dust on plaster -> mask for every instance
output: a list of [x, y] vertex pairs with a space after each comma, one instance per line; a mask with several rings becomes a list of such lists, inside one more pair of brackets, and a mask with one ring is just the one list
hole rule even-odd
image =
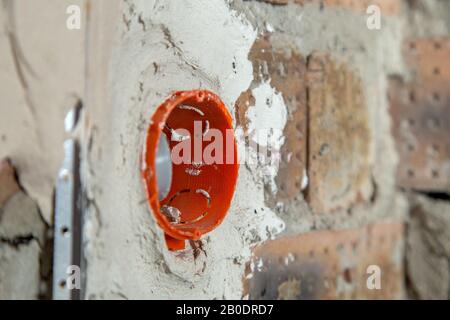
[[[252, 89], [252, 95], [255, 99], [255, 104], [249, 107], [246, 113], [248, 124], [248, 130], [250, 139], [261, 147], [265, 147], [271, 150], [273, 156], [279, 158], [273, 161], [267, 162], [261, 166], [257, 165], [255, 167], [251, 164], [258, 164], [258, 160], [254, 159], [253, 163], [248, 164], [252, 169], [253, 174], [260, 176], [270, 187], [274, 195], [277, 191], [277, 187], [275, 181], [278, 172], [280, 151], [285, 139], [283, 133], [287, 120], [287, 108], [281, 93], [277, 92], [270, 84], [270, 80], [262, 83]], [[257, 151], [249, 147], [249, 151], [253, 152], [252, 158], [258, 157]]]
[[[232, 107], [240, 94], [248, 88], [253, 78], [252, 65], [247, 56], [256, 38], [256, 31], [243, 16], [230, 9], [226, 2], [218, 0], [203, 0], [195, 2], [170, 3], [155, 1], [128, 1], [122, 6], [123, 22], [113, 50], [109, 78], [110, 105], [109, 117], [93, 120], [100, 129], [106, 129], [111, 132], [102, 144], [104, 157], [108, 159], [90, 179], [91, 197], [95, 198], [102, 224], [93, 221], [90, 225], [86, 250], [88, 265], [87, 295], [92, 297], [105, 296], [117, 297], [119, 292], [128, 298], [188, 298], [194, 295], [198, 298], [240, 298], [245, 264], [251, 254], [250, 245], [272, 237], [284, 228], [284, 224], [264, 202], [264, 181], [254, 181], [253, 173], [241, 164], [234, 200], [224, 222], [202, 240], [201, 249], [197, 246], [180, 252], [170, 252], [166, 249], [162, 231], [157, 227], [146, 201], [140, 177], [140, 154], [148, 121], [156, 107], [173, 91], [204, 88], [217, 92], [233, 113]], [[267, 86], [263, 86], [258, 94], [270, 95], [281, 106], [280, 98]]]

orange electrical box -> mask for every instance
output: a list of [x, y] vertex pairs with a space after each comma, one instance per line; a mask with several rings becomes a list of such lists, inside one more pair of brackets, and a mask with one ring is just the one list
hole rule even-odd
[[197, 240], [203, 235], [217, 227], [223, 220], [229, 208], [234, 192], [239, 168], [236, 142], [232, 125], [232, 118], [225, 105], [218, 96], [207, 90], [176, 91], [157, 108], [151, 119], [143, 152], [142, 176], [149, 204], [158, 224], [164, 231], [167, 245], [170, 250], [184, 250], [186, 240]]

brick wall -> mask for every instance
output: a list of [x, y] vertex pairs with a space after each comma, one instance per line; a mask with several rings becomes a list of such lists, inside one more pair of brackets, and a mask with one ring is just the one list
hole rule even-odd
[[[268, 8], [260, 11], [257, 5], [249, 5], [252, 14], [266, 14], [271, 10], [296, 10], [305, 16], [313, 16], [312, 28], [323, 29], [322, 37], [331, 39], [309, 39], [305, 33], [285, 29], [283, 23], [272, 33], [266, 33], [257, 40], [249, 56], [256, 70], [255, 79], [266, 77], [282, 93], [289, 110], [289, 119], [285, 129], [286, 141], [283, 151], [283, 160], [277, 177], [278, 193], [266, 196], [268, 200], [288, 222], [286, 235], [255, 246], [244, 280], [245, 294], [251, 299], [297, 299], [448, 298], [450, 293], [448, 285], [449, 270], [448, 236], [450, 160], [450, 107], [449, 64], [450, 58], [448, 29], [441, 25], [450, 23], [447, 17], [438, 16], [443, 4], [431, 1], [420, 3], [411, 1], [310, 1], [267, 0]], [[379, 6], [383, 16], [381, 31], [362, 31], [366, 9], [371, 3]], [[381, 290], [369, 290], [367, 284], [371, 264], [381, 268]], [[238, 118], [245, 124], [242, 109], [251, 104], [251, 96], [245, 93], [237, 104]], [[426, 26], [418, 23], [424, 16], [436, 18]], [[347, 17], [354, 31], [338, 23]], [[308, 53], [301, 49], [303, 41], [308, 42]], [[302, 178], [305, 174], [309, 183], [302, 188]], [[413, 28], [404, 30], [398, 25], [402, 23]], [[326, 29], [329, 24], [335, 25], [339, 30]], [[280, 65], [289, 72], [280, 75]], [[396, 178], [384, 178], [385, 173]], [[286, 45], [286, 41], [300, 47]]]

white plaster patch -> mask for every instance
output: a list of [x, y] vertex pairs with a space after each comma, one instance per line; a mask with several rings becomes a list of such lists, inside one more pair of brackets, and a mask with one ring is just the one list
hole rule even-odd
[[[281, 93], [278, 93], [268, 82], [264, 82], [252, 90], [252, 94], [255, 99], [255, 106], [250, 106], [246, 114], [248, 121], [248, 127], [250, 134], [254, 133], [258, 134], [258, 145], [267, 146], [270, 142], [274, 148], [279, 150], [284, 142], [283, 130], [286, 124], [287, 118], [287, 110]], [[264, 135], [266, 135], [268, 131], [272, 131], [273, 133], [270, 137], [270, 139], [264, 139]]]
[[[248, 122], [248, 130], [251, 140], [260, 146], [260, 150], [256, 151], [256, 147], [249, 147], [250, 154], [248, 156], [251, 161], [248, 165], [252, 170], [255, 175], [259, 175], [275, 194], [277, 190], [275, 181], [278, 171], [280, 159], [280, 151], [285, 139], [283, 131], [287, 121], [287, 109], [282, 94], [278, 92], [271, 86], [269, 82], [264, 82], [252, 90], [252, 94], [255, 99], [255, 105], [248, 108], [246, 115]], [[267, 161], [262, 164], [257, 160], [258, 156], [261, 160], [261, 147], [266, 150], [269, 149], [271, 153], [270, 161]]]
[[265, 24], [266, 30], [267, 32], [272, 33], [274, 32], [274, 28], [270, 23], [266, 22]]
[[309, 183], [309, 180], [308, 175], [306, 169], [304, 169], [303, 172], [302, 180], [301, 185], [301, 190], [305, 190], [307, 187]]

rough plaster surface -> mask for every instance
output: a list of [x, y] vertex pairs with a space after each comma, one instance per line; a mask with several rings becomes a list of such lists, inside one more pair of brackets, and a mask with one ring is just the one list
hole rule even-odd
[[[106, 89], [109, 113], [104, 119], [89, 119], [99, 131], [108, 130], [109, 134], [100, 147], [94, 140], [90, 156], [90, 165], [107, 158], [89, 179], [90, 198], [95, 199], [96, 214], [91, 214], [87, 227], [87, 251], [88, 268], [87, 298], [132, 298], [241, 298], [242, 277], [245, 261], [249, 258], [251, 244], [271, 237], [281, 231], [283, 224], [264, 203], [264, 189], [262, 181], [255, 180], [244, 164], [240, 169], [235, 198], [223, 224], [203, 239], [203, 250], [195, 259], [193, 248], [175, 254], [166, 250], [161, 230], [156, 226], [145, 200], [139, 172], [140, 153], [148, 120], [157, 106], [174, 90], [206, 88], [218, 93], [233, 113], [231, 109], [241, 92], [247, 89], [252, 79], [253, 70], [247, 56], [257, 33], [243, 16], [234, 11], [223, 1], [204, 1], [176, 3], [153, 1], [123, 2], [116, 17], [121, 27], [114, 31], [115, 37], [110, 64], [115, 66], [108, 75], [108, 85]], [[101, 146], [102, 159], [92, 157]]]
[[40, 215], [36, 203], [20, 190], [8, 200], [0, 209], [0, 299], [36, 299], [47, 289], [43, 287], [41, 272], [42, 272], [41, 263], [45, 238], [46, 226]]
[[64, 127], [63, 120], [66, 112], [72, 108], [83, 95], [84, 83], [84, 30], [70, 30], [66, 29], [66, 9], [69, 4], [76, 4], [83, 8], [84, 0], [63, 0], [17, 1], [1, 0], [0, 5], [0, 102], [0, 158], [9, 157], [17, 169], [21, 184], [32, 198], [36, 200], [43, 216], [48, 223], [52, 223], [52, 197], [57, 171], [61, 163], [63, 154]]
[[22, 191], [17, 183], [14, 170], [9, 161], [1, 159], [0, 164], [0, 299], [34, 299], [45, 296], [47, 290], [46, 283], [41, 281], [48, 275], [45, 263], [49, 260], [44, 256], [45, 235], [47, 227], [41, 217], [36, 203]]
[[34, 240], [26, 245], [20, 246], [16, 248], [4, 245], [0, 245], [0, 299], [36, 299], [39, 297], [40, 283], [40, 277], [38, 265], [40, 253], [40, 248], [37, 242]]
[[409, 231], [407, 241], [407, 271], [408, 277], [411, 283], [411, 293], [414, 298], [427, 299], [450, 299], [450, 241], [450, 205], [447, 201], [437, 200], [432, 200], [423, 196], [412, 196], [411, 201], [411, 219], [409, 223]]

